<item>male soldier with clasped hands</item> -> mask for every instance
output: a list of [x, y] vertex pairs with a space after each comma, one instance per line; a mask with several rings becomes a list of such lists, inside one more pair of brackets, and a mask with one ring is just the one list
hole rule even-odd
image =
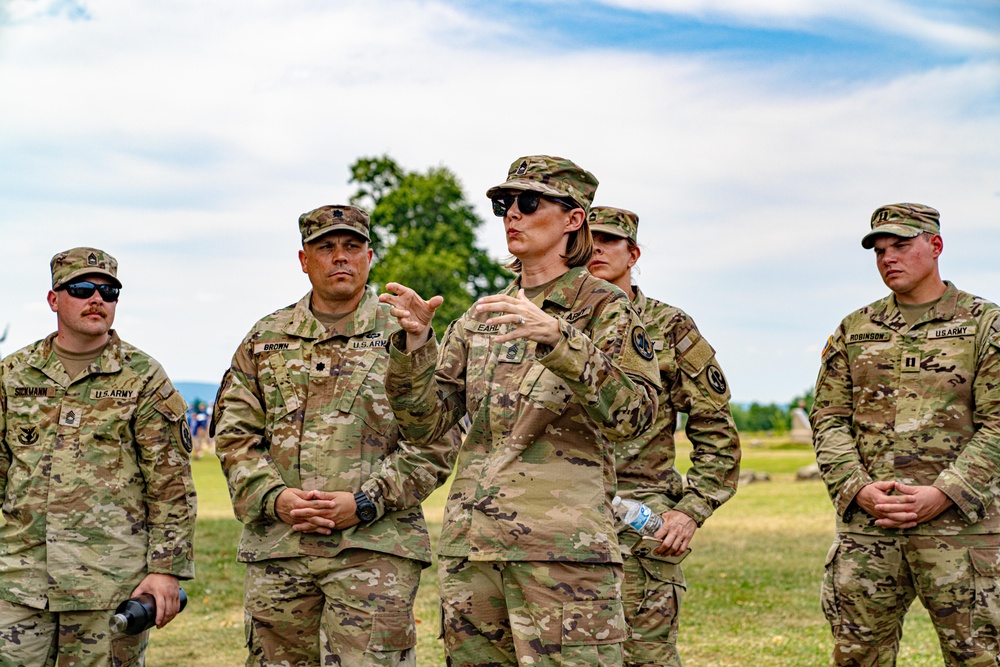
[[[368, 214], [354, 206], [323, 206], [300, 216], [300, 265], [313, 287], [298, 303], [263, 317], [241, 343], [219, 389], [213, 424], [217, 452], [227, 475], [236, 516], [245, 524], [237, 558], [246, 563], [245, 607], [250, 665], [361, 665], [414, 666], [415, 626], [412, 608], [422, 567], [430, 563], [430, 543], [419, 506], [376, 518], [376, 505], [360, 488], [379, 463], [398, 448], [399, 431], [384, 390], [388, 337], [400, 327], [366, 284], [372, 259]], [[335, 492], [354, 494], [349, 509], [334, 504]]]
[[845, 317], [824, 348], [811, 416], [817, 460], [837, 513], [837, 536], [828, 556], [822, 596], [823, 608], [834, 633], [833, 665], [894, 665], [906, 612], [916, 596], [929, 611], [948, 665], [997, 666], [1000, 628], [1000, 508], [996, 500], [1000, 477], [1000, 310], [993, 303], [959, 290], [939, 276], [938, 259], [943, 249], [938, 210], [919, 204], [894, 204], [877, 208], [871, 219], [871, 230], [862, 240], [863, 248], [874, 248], [877, 267], [891, 294]]

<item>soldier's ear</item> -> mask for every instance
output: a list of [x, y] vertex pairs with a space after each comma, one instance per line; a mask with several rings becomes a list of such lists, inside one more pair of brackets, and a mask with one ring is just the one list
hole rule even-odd
[[936, 259], [942, 253], [944, 244], [943, 243], [943, 239], [940, 234], [935, 234], [931, 236], [930, 242], [932, 246], [933, 255]]
[[298, 257], [300, 261], [301, 269], [303, 273], [308, 273], [308, 267], [306, 254], [304, 249], [298, 251]]
[[49, 290], [47, 297], [47, 301], [52, 311], [58, 313], [58, 295], [53, 290]]
[[631, 245], [629, 248], [630, 255], [630, 259], [629, 268], [632, 268], [637, 262], [641, 255], [641, 251], [638, 245]]
[[585, 220], [585, 214], [583, 208], [574, 208], [568, 212], [568, 217], [564, 229], [567, 233], [579, 230]]

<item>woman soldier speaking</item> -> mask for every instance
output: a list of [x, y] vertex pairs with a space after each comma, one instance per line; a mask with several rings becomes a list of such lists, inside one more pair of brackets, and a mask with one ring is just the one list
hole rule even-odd
[[[389, 282], [382, 297], [404, 329], [392, 338], [386, 386], [401, 431], [412, 447], [398, 455], [423, 457], [425, 467], [442, 469], [457, 455], [455, 477], [447, 502], [438, 554], [445, 646], [451, 665], [554, 665], [587, 667], [622, 664], [621, 644], [627, 633], [620, 597], [622, 568], [611, 503], [616, 489], [613, 441], [628, 440], [640, 434], [655, 418], [658, 377], [652, 346], [625, 293], [586, 272], [594, 243], [585, 218], [598, 183], [594, 176], [568, 159], [532, 155], [512, 162], [506, 182], [489, 190], [495, 215], [502, 218], [516, 279], [504, 292], [483, 298], [447, 328], [439, 350], [430, 325], [441, 296], [426, 301], [406, 286]], [[459, 452], [433, 453], [429, 448], [467, 413], [472, 425]], [[383, 487], [372, 493], [382, 505]]]

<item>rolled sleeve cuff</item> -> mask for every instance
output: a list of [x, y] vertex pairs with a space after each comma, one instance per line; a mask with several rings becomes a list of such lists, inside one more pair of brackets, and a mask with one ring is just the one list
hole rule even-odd
[[688, 516], [694, 520], [700, 528], [711, 515], [712, 510], [708, 503], [702, 499], [694, 496], [686, 495], [672, 508]]
[[394, 404], [409, 406], [409, 399], [412, 395], [415, 379], [428, 371], [433, 372], [437, 362], [438, 350], [437, 342], [432, 329], [430, 338], [423, 345], [409, 353], [405, 351], [405, 331], [398, 331], [391, 336], [389, 346], [389, 361], [385, 384], [387, 395]]
[[583, 334], [563, 320], [558, 318], [560, 334], [560, 339], [554, 347], [546, 354], [538, 358], [538, 361], [551, 371], [562, 377], [578, 377], [582, 375], [588, 358], [581, 355], [580, 351], [584, 349], [585, 343]]
[[361, 491], [374, 503], [376, 510], [376, 517], [373, 522], [383, 517], [386, 513], [385, 501], [379, 483], [374, 479], [370, 479], [361, 485]]
[[874, 481], [867, 472], [861, 468], [846, 480], [837, 493], [834, 503], [838, 514], [844, 522], [850, 522], [854, 512], [858, 509], [858, 505], [854, 502], [855, 498], [862, 488], [863, 488]]
[[267, 520], [272, 521], [280, 521], [275, 509], [276, 500], [281, 493], [289, 487], [282, 485], [274, 488], [266, 493], [262, 503], [262, 517]]
[[972, 525], [983, 518], [985, 511], [985, 506], [979, 497], [975, 494], [973, 489], [953, 471], [947, 469], [942, 471], [933, 485], [949, 497], [964, 520]]
[[[162, 541], [160, 542], [151, 542], [147, 558], [147, 572], [157, 574], [167, 574], [183, 580], [191, 579], [195, 576], [193, 554], [190, 542], [180, 541], [169, 542]], [[165, 538], [175, 531], [166, 530], [163, 536]]]

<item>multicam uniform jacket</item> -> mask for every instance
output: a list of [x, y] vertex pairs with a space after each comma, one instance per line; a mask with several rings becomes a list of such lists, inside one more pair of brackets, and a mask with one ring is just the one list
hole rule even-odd
[[[615, 490], [613, 441], [635, 438], [655, 419], [658, 376], [651, 344], [625, 293], [579, 268], [571, 269], [533, 302], [558, 319], [562, 339], [552, 348], [521, 339], [496, 344], [493, 339], [508, 327], [485, 324], [491, 313], [468, 312], [448, 327], [439, 356], [433, 339], [410, 355], [404, 354], [405, 340], [401, 332], [390, 344], [391, 361], [385, 384], [402, 430], [416, 449], [431, 443], [468, 412], [472, 424], [458, 455], [455, 477], [446, 506], [439, 554], [476, 560], [528, 561], [621, 562], [611, 505]], [[503, 293], [515, 296], [521, 284], [516, 281]]]
[[[735, 493], [738, 480], [740, 455], [739, 438], [729, 408], [730, 390], [709, 343], [702, 337], [693, 320], [680, 309], [647, 297], [634, 285], [636, 295], [633, 304], [640, 316], [656, 353], [662, 387], [659, 395], [657, 416], [653, 426], [637, 438], [616, 445], [618, 495], [646, 503], [657, 515], [674, 508], [688, 515], [700, 525], [721, 505]], [[687, 474], [687, 487], [675, 466], [674, 433], [678, 412], [687, 413], [686, 432], [693, 446], [692, 465]]]
[[[961, 291], [949, 283], [939, 302], [909, 329], [892, 295], [861, 309], [845, 318], [824, 349], [811, 417], [817, 461], [837, 511], [838, 531], [877, 534], [977, 534], [1000, 533], [1000, 508], [994, 500], [1000, 489], [1000, 311], [995, 304]], [[853, 501], [861, 487], [879, 480], [897, 480], [910, 485], [932, 485], [946, 493], [955, 504], [933, 520], [906, 530], [886, 530], [873, 525], [875, 520]]]
[[261, 319], [242, 342], [220, 387], [213, 422], [217, 451], [227, 476], [236, 516], [244, 525], [238, 559], [247, 562], [298, 556], [331, 557], [348, 548], [362, 548], [430, 563], [430, 544], [420, 507], [392, 513], [367, 525], [358, 525], [328, 536], [298, 532], [275, 516], [274, 504], [278, 494], [288, 487], [313, 490], [357, 492], [382, 460], [397, 449], [399, 431], [384, 390], [383, 380], [388, 359], [386, 339], [399, 325], [368, 288], [353, 315], [328, 332], [310, 311], [311, 292], [297, 303]]
[[185, 580], [194, 576], [193, 551], [196, 499], [189, 461], [191, 442], [185, 416], [186, 404], [157, 362], [113, 333], [105, 352], [72, 382], [51, 347], [55, 334], [7, 357], [0, 365], [0, 486], [4, 496], [0, 521], [0, 598], [18, 604], [53, 611], [109, 609], [125, 599], [148, 573], [166, 573]]

